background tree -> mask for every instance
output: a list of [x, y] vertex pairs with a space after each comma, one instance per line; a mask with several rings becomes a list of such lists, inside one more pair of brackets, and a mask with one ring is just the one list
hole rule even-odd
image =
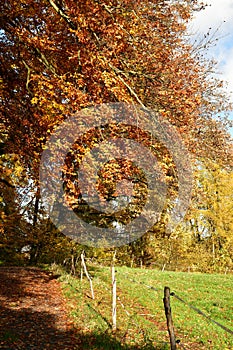
[[205, 243], [206, 247], [210, 254], [211, 258], [211, 264], [218, 264], [221, 259], [223, 264], [224, 263], [232, 264], [232, 230], [233, 218], [232, 214], [233, 204], [233, 197], [232, 178], [233, 174], [231, 169], [222, 169], [218, 164], [207, 161], [203, 162], [201, 170], [199, 172], [198, 184], [200, 189], [197, 199], [193, 204], [193, 211], [189, 219], [190, 228], [197, 243]]

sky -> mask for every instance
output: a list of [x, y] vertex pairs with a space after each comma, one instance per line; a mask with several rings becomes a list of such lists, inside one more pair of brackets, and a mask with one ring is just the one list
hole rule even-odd
[[[219, 73], [219, 77], [224, 80], [228, 82], [227, 90], [230, 94], [229, 98], [233, 103], [233, 0], [208, 0], [203, 2], [209, 5], [204, 10], [196, 13], [194, 18], [190, 24], [190, 30], [197, 35], [201, 36], [207, 33], [210, 27], [212, 34], [219, 27], [218, 31], [216, 35], [219, 39], [216, 43], [216, 46], [210, 48], [208, 54], [209, 57], [213, 58], [218, 61], [217, 69]], [[233, 111], [231, 114], [231, 118], [233, 121]], [[233, 136], [233, 128], [231, 128], [231, 132]]]

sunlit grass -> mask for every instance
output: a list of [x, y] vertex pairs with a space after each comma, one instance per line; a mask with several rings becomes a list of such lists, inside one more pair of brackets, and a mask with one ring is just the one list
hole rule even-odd
[[[111, 277], [110, 268], [89, 266], [89, 270], [93, 278], [93, 285], [95, 293], [95, 300], [91, 299], [89, 284], [85, 277], [81, 283], [80, 278], [73, 278], [66, 274], [62, 275], [61, 279], [63, 282], [64, 292], [67, 298], [72, 315], [77, 325], [82, 331], [84, 341], [83, 346], [91, 340], [93, 349], [108, 349], [108, 342], [112, 343], [110, 349], [170, 349], [163, 304], [163, 291], [165, 286], [169, 286], [172, 292], [203, 312], [210, 318], [233, 330], [233, 280], [231, 275], [214, 275], [195, 273], [159, 272], [154, 270], [134, 269], [123, 267], [116, 267], [117, 289], [118, 294], [117, 307], [117, 331], [113, 335], [111, 328]], [[178, 300], [171, 295], [171, 303], [176, 337], [186, 349], [218, 349], [233, 350], [233, 336], [225, 331]], [[153, 286], [156, 290], [150, 289], [143, 284]]]

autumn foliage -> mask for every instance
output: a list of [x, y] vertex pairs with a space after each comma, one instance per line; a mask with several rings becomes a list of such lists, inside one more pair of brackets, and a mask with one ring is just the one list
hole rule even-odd
[[[15, 186], [20, 177], [11, 166], [13, 160], [9, 157], [6, 164], [6, 158], [9, 154], [14, 155], [25, 173], [24, 181], [28, 182], [34, 200], [24, 212], [30, 212], [35, 229], [39, 221], [35, 218], [41, 214], [38, 205], [38, 181], [40, 158], [45, 142], [56, 127], [70, 115], [86, 107], [104, 103], [119, 102], [133, 103], [144, 108], [149, 108], [158, 113], [176, 128], [193, 157], [195, 166], [206, 157], [229, 170], [232, 165], [232, 143], [226, 129], [225, 119], [215, 119], [216, 115], [221, 115], [230, 108], [223, 87], [223, 82], [211, 76], [212, 64], [202, 60], [197, 50], [190, 43], [186, 28], [195, 11], [199, 11], [203, 6], [201, 2], [188, 0], [176, 2], [163, 0], [149, 1], [145, 0], [141, 1], [123, 0], [119, 1], [93, 0], [78, 1], [66, 0], [35, 0], [25, 1], [3, 0], [0, 5], [1, 15], [0, 19], [1, 65], [1, 118], [0, 122], [1, 136], [1, 161], [4, 167], [11, 169], [8, 173], [4, 172], [0, 183], [4, 192], [10, 185]], [[19, 204], [18, 194], [11, 188], [11, 200], [4, 196], [3, 202]], [[6, 212], [4, 205], [1, 219], [4, 227], [10, 224], [5, 220]], [[123, 163], [127, 173], [132, 172], [131, 165]], [[36, 235], [36, 244], [42, 240]], [[25, 199], [20, 203], [25, 207]], [[81, 153], [82, 144], [78, 146]]]

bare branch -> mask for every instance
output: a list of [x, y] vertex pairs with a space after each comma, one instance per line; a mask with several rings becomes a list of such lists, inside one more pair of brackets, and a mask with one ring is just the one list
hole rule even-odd
[[68, 23], [71, 29], [76, 30], [77, 30], [77, 26], [64, 11], [60, 8], [58, 6], [53, 0], [48, 0], [48, 1], [50, 4], [59, 15]]
[[[140, 99], [136, 93], [131, 87], [130, 85], [126, 83], [124, 79], [119, 75], [117, 75], [117, 76], [121, 82], [125, 85], [131, 94], [133, 96], [134, 96], [138, 103], [145, 109], [147, 109], [146, 107]], [[121, 71], [109, 63], [108, 62], [109, 67], [115, 71], [115, 73], [122, 73], [122, 71]]]
[[60, 76], [56, 73], [55, 69], [52, 64], [49, 63], [46, 57], [39, 49], [40, 48], [36, 48], [35, 51], [39, 54], [40, 58], [39, 56], [38, 59], [57, 77], [58, 77]]
[[29, 88], [30, 78], [31, 69], [24, 60], [22, 61], [24, 65], [27, 69], [27, 76], [26, 87], [27, 91], [31, 94], [31, 92]]

